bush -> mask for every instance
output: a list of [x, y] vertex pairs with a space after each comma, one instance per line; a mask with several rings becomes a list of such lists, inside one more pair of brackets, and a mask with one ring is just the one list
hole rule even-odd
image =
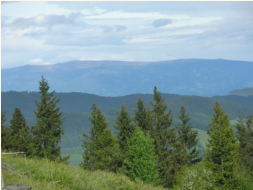
[[239, 176], [238, 179], [238, 184], [237, 189], [240, 190], [252, 190], [253, 188], [253, 183], [250, 178], [241, 176]]
[[173, 189], [176, 190], [215, 190], [219, 188], [215, 187], [215, 180], [212, 176], [212, 171], [206, 167], [204, 163], [200, 163], [189, 167], [191, 166], [184, 166], [181, 170], [176, 177], [176, 184]]

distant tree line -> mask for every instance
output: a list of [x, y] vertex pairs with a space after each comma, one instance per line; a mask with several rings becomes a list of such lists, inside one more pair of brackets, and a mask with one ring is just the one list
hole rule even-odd
[[[181, 122], [173, 126], [173, 117], [170, 110], [168, 110], [161, 93], [154, 86], [154, 92], [153, 101], [150, 101], [151, 107], [146, 107], [143, 99], [139, 97], [137, 103], [137, 109], [134, 109], [134, 115], [132, 118], [123, 103], [115, 118], [115, 124], [113, 126], [117, 132], [114, 136], [109, 126], [109, 122], [99, 107], [93, 102], [89, 119], [91, 124], [89, 134], [83, 133], [83, 160], [80, 166], [84, 169], [93, 171], [102, 170], [127, 175], [132, 180], [142, 180], [155, 186], [161, 186], [171, 189], [243, 189], [248, 190], [253, 189], [253, 118], [250, 114], [245, 120], [240, 115], [236, 125], [232, 126], [229, 121], [228, 115], [223, 110], [218, 101], [214, 107], [214, 113], [207, 128], [207, 133], [209, 137], [206, 150], [203, 156], [200, 155], [200, 151], [197, 145], [199, 140], [197, 131], [193, 129], [190, 116], [186, 112], [185, 108], [182, 104], [177, 119]], [[56, 106], [60, 99], [53, 96], [54, 91], [50, 93], [48, 92], [49, 88], [48, 82], [43, 78], [39, 81], [40, 97], [40, 101], [36, 101], [37, 110], [34, 112], [36, 116], [36, 124], [29, 127], [19, 108], [15, 108], [12, 119], [11, 118], [9, 127], [6, 123], [6, 118], [3, 110], [1, 113], [1, 123], [2, 151], [25, 151], [28, 157], [36, 157], [43, 158], [64, 163], [68, 163], [69, 156], [62, 158], [60, 155], [61, 147], [58, 145], [65, 130], [61, 127], [64, 119], [59, 107]]]

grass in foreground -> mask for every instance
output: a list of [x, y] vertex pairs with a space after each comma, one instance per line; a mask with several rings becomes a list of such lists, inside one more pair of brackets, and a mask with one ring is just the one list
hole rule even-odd
[[152, 185], [145, 184], [141, 181], [134, 182], [124, 175], [111, 173], [102, 171], [97, 171], [93, 172], [74, 167], [75, 166], [69, 166], [62, 164], [43, 159], [26, 159], [22, 156], [9, 156], [2, 155], [2, 170], [5, 184], [20, 184], [32, 186], [33, 190], [98, 190], [112, 190], [116, 189], [127, 190], [161, 190], [165, 188], [150, 186]]

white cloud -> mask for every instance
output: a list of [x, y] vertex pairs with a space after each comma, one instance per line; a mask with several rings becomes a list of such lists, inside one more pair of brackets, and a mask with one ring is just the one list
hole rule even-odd
[[[114, 11], [116, 12], [110, 12], [102, 14], [97, 15], [87, 16], [84, 18], [89, 19], [134, 19], [138, 18], [147, 19], [154, 19], [165, 18], [169, 18], [169, 16], [165, 14], [162, 14], [157, 12], [139, 13], [124, 12], [118, 11]], [[182, 17], [180, 18], [185, 18], [183, 17]]]
[[41, 64], [43, 65], [51, 65], [53, 63], [47, 62], [45, 63]]
[[60, 25], [65, 24], [69, 25], [70, 24], [75, 24], [75, 20], [81, 15], [78, 13], [72, 13], [67, 16], [63, 15], [54, 15], [56, 14], [46, 15], [42, 14], [38, 15], [28, 18], [17, 18], [12, 21], [13, 22], [7, 23], [5, 22], [3, 27], [11, 27], [17, 29], [22, 29], [20, 30], [26, 29], [32, 27], [51, 27], [55, 25]]
[[30, 63], [39, 63], [43, 62], [43, 59], [38, 58], [30, 60]]
[[81, 59], [82, 60], [104, 60], [109, 59], [143, 61], [152, 61], [182, 58], [225, 58], [241, 60], [253, 60], [253, 56], [250, 52], [253, 48], [253, 2], [165, 2], [100, 2], [90, 1], [88, 2], [25, 2], [9, 3], [2, 5], [2, 39], [1, 43], [2, 47], [2, 68], [12, 67], [27, 64], [38, 61], [36, 64], [51, 64]]

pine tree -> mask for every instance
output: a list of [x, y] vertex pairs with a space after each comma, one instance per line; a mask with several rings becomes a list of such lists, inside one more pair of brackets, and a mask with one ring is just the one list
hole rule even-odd
[[83, 144], [82, 146], [84, 149], [83, 157], [83, 161], [80, 165], [80, 167], [93, 171], [98, 169], [116, 172], [118, 168], [117, 167], [117, 158], [119, 150], [116, 144], [116, 138], [113, 136], [109, 127], [109, 123], [106, 119], [99, 107], [93, 102], [91, 109], [92, 109], [91, 116], [89, 119], [92, 125], [91, 127], [90, 136], [83, 134], [84, 140], [82, 140]]
[[207, 147], [205, 160], [208, 166], [213, 172], [214, 177], [216, 181], [216, 185], [226, 189], [236, 189], [237, 179], [234, 173], [237, 155], [237, 145], [233, 129], [230, 125], [228, 115], [224, 113], [218, 101], [217, 100], [214, 110], [215, 113], [211, 119], [209, 127], [207, 129], [207, 133], [209, 136], [208, 142], [206, 146]]
[[134, 109], [135, 114], [134, 119], [139, 127], [145, 132], [145, 133], [150, 132], [150, 135], [153, 131], [152, 113], [151, 109], [145, 108], [144, 101], [139, 96], [137, 103], [137, 109], [138, 110]]
[[167, 106], [164, 102], [164, 98], [162, 98], [161, 93], [157, 91], [157, 87], [155, 85], [154, 90], [154, 102], [150, 102], [153, 108], [153, 115], [154, 131], [152, 134], [154, 141], [155, 147], [155, 151], [158, 158], [159, 177], [161, 181], [161, 184], [165, 187], [172, 187], [175, 179], [174, 178], [176, 174], [180, 169], [181, 165], [185, 160], [185, 155], [182, 144], [178, 143], [175, 133], [175, 128], [171, 128], [173, 123], [173, 119], [171, 115], [171, 109], [169, 112], [165, 113]]
[[143, 180], [145, 183], [149, 183], [153, 185], [157, 185], [158, 183], [158, 178], [159, 178], [157, 165], [158, 157], [155, 155], [154, 148], [153, 140], [147, 132], [146, 137], [144, 133], [140, 128], [141, 127], [136, 127], [133, 133], [131, 138], [127, 140], [128, 148], [126, 152], [126, 159], [124, 162], [126, 175], [130, 177], [132, 180], [139, 179]]
[[198, 131], [196, 130], [192, 130], [192, 127], [193, 129], [191, 122], [189, 125], [188, 123], [190, 120], [189, 114], [186, 114], [185, 111], [185, 107], [183, 106], [181, 106], [178, 116], [179, 119], [181, 120], [182, 124], [178, 125], [179, 142], [183, 144], [183, 147], [185, 151], [187, 154], [187, 159], [186, 163], [190, 165], [195, 163], [201, 161], [201, 158], [198, 158], [199, 152], [201, 151], [197, 151], [196, 148], [197, 144], [199, 139], [197, 138], [198, 134]]
[[60, 153], [61, 148], [59, 144], [61, 140], [61, 136], [64, 135], [64, 130], [61, 126], [63, 122], [64, 118], [62, 117], [62, 113], [59, 107], [57, 109], [56, 106], [60, 99], [56, 97], [53, 97], [54, 91], [50, 93], [48, 92], [50, 87], [48, 83], [42, 75], [42, 79], [39, 82], [39, 88], [41, 96], [40, 97], [40, 102], [35, 100], [37, 107], [37, 111], [34, 111], [37, 121], [36, 125], [32, 127], [34, 150], [33, 155], [42, 158], [46, 158], [50, 160], [65, 161], [70, 157], [70, 155], [64, 158], [61, 158]]
[[5, 112], [1, 110], [1, 150], [4, 151], [8, 151], [10, 148], [11, 147], [10, 142], [11, 142], [10, 137], [10, 130], [7, 124], [5, 124], [7, 118], [5, 116]]
[[30, 129], [27, 125], [24, 117], [19, 108], [15, 108], [14, 110], [12, 119], [10, 121], [10, 130], [11, 146], [10, 150], [14, 151], [22, 151], [26, 152], [26, 156], [27, 156], [31, 155], [32, 151], [31, 142], [32, 139]]
[[126, 112], [125, 104], [122, 104], [120, 112], [119, 110], [116, 117], [116, 120], [114, 120], [116, 124], [117, 125], [113, 125], [114, 128], [117, 129], [117, 139], [119, 146], [120, 150], [123, 152], [127, 149], [127, 139], [129, 139], [131, 137], [134, 130], [135, 126], [132, 122], [132, 119], [127, 111]]
[[251, 115], [247, 116], [247, 118], [245, 122], [241, 116], [240, 114], [239, 116], [238, 122], [235, 126], [237, 130], [237, 136], [236, 134], [237, 139], [239, 142], [239, 148], [238, 146], [239, 156], [240, 166], [248, 171], [253, 179], [253, 116]]

